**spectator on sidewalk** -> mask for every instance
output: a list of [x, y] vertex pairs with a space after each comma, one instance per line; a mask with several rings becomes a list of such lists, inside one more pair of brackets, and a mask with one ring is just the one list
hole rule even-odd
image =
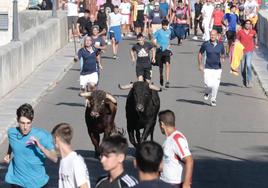
[[162, 147], [157, 143], [152, 141], [146, 141], [142, 143], [136, 148], [136, 154], [135, 152], [136, 159], [134, 160], [134, 164], [138, 170], [138, 172], [140, 183], [133, 188], [175, 188], [175, 187], [159, 179], [159, 173], [161, 170], [162, 166], [162, 160], [164, 156]]
[[90, 188], [90, 186], [89, 175], [88, 170], [83, 158], [74, 151], [72, 150], [71, 146], [71, 142], [73, 135], [73, 130], [71, 126], [69, 124], [65, 123], [60, 123], [53, 128], [52, 133], [54, 140], [56, 149], [58, 150], [61, 157], [59, 168], [59, 177], [58, 188]]
[[194, 164], [188, 144], [187, 139], [180, 131], [176, 130], [175, 121], [175, 113], [170, 110], [165, 110], [158, 113], [160, 128], [162, 133], [167, 137], [163, 145], [164, 154], [163, 163], [163, 170], [160, 178], [164, 181], [173, 185], [180, 188], [190, 188], [192, 183], [193, 165]]
[[122, 16], [119, 12], [119, 7], [117, 6], [114, 7], [114, 12], [110, 13], [109, 16], [109, 23], [110, 31], [109, 29], [110, 38], [112, 42], [112, 44], [113, 58], [116, 59], [119, 57], [117, 56], [119, 44], [121, 42], [122, 38], [121, 34], [121, 30]]
[[[217, 31], [213, 29], [210, 33], [210, 40], [203, 43], [200, 48], [198, 56], [198, 60], [199, 70], [203, 72], [204, 74], [205, 91], [204, 98], [205, 100], [209, 100], [210, 97], [210, 102], [211, 106], [216, 106], [216, 99], [218, 90], [220, 83], [222, 70], [221, 65], [224, 61], [224, 56], [225, 52], [223, 43], [217, 41]], [[203, 54], [206, 53], [206, 56], [205, 67], [204, 69], [203, 58]]]
[[104, 139], [100, 146], [100, 161], [102, 165], [104, 170], [108, 172], [108, 175], [105, 176], [100, 178], [97, 182], [95, 188], [126, 188], [135, 186], [138, 183], [136, 179], [130, 175], [129, 175], [125, 172], [123, 164], [126, 157], [128, 146], [127, 140], [122, 136], [120, 135], [114, 135]]
[[243, 80], [243, 84], [245, 87], [249, 87], [249, 88], [253, 86], [252, 81], [252, 59], [254, 48], [257, 43], [256, 31], [252, 29], [252, 23], [250, 20], [246, 20], [243, 27], [237, 34], [237, 38], [241, 43], [244, 47], [244, 55], [243, 59], [241, 63], [241, 71]]
[[153, 36], [153, 44], [157, 47], [156, 54], [156, 61], [159, 66], [160, 78], [160, 85], [163, 86], [164, 82], [163, 75], [164, 63], [165, 65], [165, 72], [166, 80], [165, 87], [168, 88], [169, 88], [170, 80], [170, 58], [172, 54], [172, 53], [169, 48], [170, 48], [170, 42], [171, 32], [168, 28], [169, 23], [168, 20], [164, 19], [162, 22], [162, 28], [156, 31]]
[[16, 127], [9, 128], [7, 133], [8, 137], [9, 146], [7, 154], [4, 158], [4, 161], [9, 164], [7, 173], [5, 177], [5, 181], [13, 187], [45, 187], [48, 182], [49, 178], [50, 177], [46, 174], [45, 165], [44, 165], [46, 158], [51, 160], [56, 163], [57, 161], [57, 156], [55, 151], [52, 137], [50, 133], [42, 129], [38, 128], [32, 127], [32, 122], [34, 118], [34, 111], [31, 105], [26, 103], [22, 105], [18, 108], [16, 113], [17, 117], [18, 126]]

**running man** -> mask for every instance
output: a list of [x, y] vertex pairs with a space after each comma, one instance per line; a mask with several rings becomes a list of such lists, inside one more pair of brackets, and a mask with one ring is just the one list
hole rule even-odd
[[116, 59], [118, 58], [117, 54], [118, 50], [119, 43], [120, 43], [122, 39], [121, 32], [122, 15], [119, 12], [119, 7], [117, 6], [114, 7], [114, 12], [110, 13], [109, 16], [109, 23], [110, 31], [109, 29], [110, 38], [112, 42], [113, 58]]
[[[152, 44], [148, 42], [145, 42], [145, 38], [142, 34], [138, 34], [137, 39], [137, 44], [133, 45], [133, 46], [130, 52], [132, 61], [132, 63], [136, 62], [136, 73], [138, 81], [145, 81], [145, 80], [150, 83], [151, 79], [152, 70], [151, 66], [150, 55], [150, 51], [152, 51], [152, 63], [155, 63], [155, 49], [154, 49]], [[136, 54], [136, 59], [135, 56], [135, 52]]]
[[170, 29], [168, 29], [169, 21], [165, 19], [162, 22], [162, 27], [161, 29], [156, 31], [153, 36], [153, 44], [157, 47], [156, 56], [156, 61], [159, 65], [160, 79], [160, 84], [162, 87], [164, 82], [163, 75], [163, 64], [165, 64], [166, 81], [165, 86], [167, 88], [169, 88], [170, 81], [169, 83], [170, 77], [170, 57], [172, 53], [169, 49], [170, 45], [170, 41], [171, 33]]
[[59, 177], [58, 188], [90, 188], [90, 186], [89, 175], [88, 170], [83, 158], [74, 151], [71, 147], [71, 142], [73, 135], [73, 129], [69, 124], [65, 123], [60, 123], [53, 128], [52, 133], [54, 140], [57, 151], [58, 150], [61, 157], [59, 169]]
[[170, 110], [166, 110], [159, 112], [159, 123], [161, 132], [167, 137], [163, 145], [164, 154], [163, 161], [163, 170], [161, 174], [161, 179], [166, 182], [174, 185], [179, 188], [190, 188], [192, 183], [193, 166], [194, 162], [189, 148], [188, 143], [186, 138], [180, 131], [176, 130], [175, 121], [175, 113]]
[[78, 53], [78, 57], [80, 61], [80, 80], [81, 92], [91, 91], [96, 89], [97, 88], [98, 80], [99, 80], [98, 75], [97, 63], [101, 70], [102, 68], [101, 63], [97, 61], [97, 55], [98, 49], [93, 46], [92, 38], [88, 36], [86, 36], [84, 42], [84, 47], [79, 50]]
[[[199, 51], [198, 57], [198, 61], [199, 69], [200, 71], [204, 72], [204, 76], [205, 90], [204, 99], [207, 100], [211, 97], [210, 102], [211, 106], [216, 106], [216, 100], [218, 89], [220, 84], [221, 74], [222, 72], [221, 65], [224, 61], [224, 56], [225, 52], [223, 43], [217, 41], [217, 31], [213, 29], [210, 33], [210, 40], [203, 43]], [[203, 54], [206, 53], [206, 57], [205, 68], [204, 67], [202, 59], [203, 59]]]

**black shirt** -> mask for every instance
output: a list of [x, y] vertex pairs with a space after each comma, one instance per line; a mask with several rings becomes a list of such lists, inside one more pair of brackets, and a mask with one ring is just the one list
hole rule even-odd
[[132, 187], [136, 185], [137, 185], [138, 181], [133, 177], [129, 175], [124, 172], [113, 181], [111, 183], [109, 180], [109, 176], [106, 176], [99, 179], [96, 184], [95, 188], [125, 188]]
[[86, 35], [88, 33], [87, 26], [89, 23], [89, 19], [86, 19], [84, 16], [79, 18], [78, 19], [77, 23], [79, 23], [79, 31], [82, 35]]
[[165, 182], [161, 180], [157, 179], [158, 180], [144, 181], [140, 182], [139, 184], [133, 187], [134, 188], [175, 188], [174, 186]]
[[196, 3], [194, 4], [195, 14], [195, 18], [197, 18], [201, 13], [201, 12], [203, 5], [202, 3]]
[[99, 11], [97, 17], [97, 21], [100, 28], [100, 32], [104, 29], [106, 29], [107, 32], [107, 16], [105, 12]]
[[96, 21], [92, 22], [90, 20], [87, 24], [86, 29], [87, 31], [89, 36], [93, 35], [92, 34], [92, 26], [97, 25], [98, 25], [98, 22]]
[[150, 51], [153, 47], [153, 45], [148, 42], [145, 42], [144, 45], [141, 45], [138, 43], [134, 45], [133, 44], [132, 51], [135, 51], [137, 55], [137, 63], [150, 63], [150, 55], [149, 53]]

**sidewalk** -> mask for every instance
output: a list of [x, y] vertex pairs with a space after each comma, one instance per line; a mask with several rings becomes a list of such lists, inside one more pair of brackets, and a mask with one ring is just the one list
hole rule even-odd
[[260, 48], [254, 51], [253, 56], [252, 62], [254, 71], [257, 76], [261, 86], [263, 89], [267, 97], [268, 95], [268, 50], [266, 47], [262, 46], [260, 46]]
[[58, 51], [51, 57], [43, 63], [19, 86], [11, 92], [6, 96], [0, 100], [0, 144], [2, 144], [6, 137], [6, 132], [8, 128], [17, 125], [16, 118], [16, 110], [20, 105], [24, 103], [28, 103], [35, 106], [42, 97], [46, 94], [48, 90], [52, 89], [57, 83], [73, 65], [74, 53], [73, 43], [69, 43], [63, 48]]

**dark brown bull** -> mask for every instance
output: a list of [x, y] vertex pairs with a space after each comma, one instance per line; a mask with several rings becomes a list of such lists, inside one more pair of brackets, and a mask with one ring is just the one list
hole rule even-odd
[[85, 119], [87, 127], [88, 133], [94, 146], [95, 150], [95, 157], [99, 157], [99, 152], [100, 134], [104, 132], [104, 138], [110, 136], [112, 132], [113, 133], [117, 132], [114, 121], [117, 109], [117, 101], [112, 95], [101, 90], [94, 90], [96, 91], [82, 93], [79, 95], [86, 98], [86, 102]]

